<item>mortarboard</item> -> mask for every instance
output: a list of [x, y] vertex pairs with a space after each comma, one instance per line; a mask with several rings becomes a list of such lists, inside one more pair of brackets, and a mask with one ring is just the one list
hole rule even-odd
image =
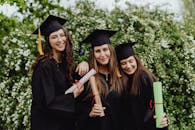
[[100, 46], [104, 44], [108, 44], [112, 43], [110, 41], [110, 37], [116, 33], [116, 31], [110, 30], [101, 30], [97, 29], [95, 30], [90, 34], [89, 34], [85, 40], [82, 41], [85, 43], [91, 43], [92, 47], [96, 46]]
[[33, 32], [33, 34], [38, 34], [38, 50], [40, 54], [40, 55], [44, 55], [43, 54], [41, 42], [41, 35], [45, 36], [46, 37], [50, 35], [51, 33], [56, 31], [60, 29], [63, 29], [63, 26], [62, 26], [67, 20], [63, 18], [51, 15], [49, 15], [46, 19], [40, 26], [40, 27]]
[[40, 26], [40, 27], [33, 32], [33, 34], [38, 34], [38, 30], [40, 29], [41, 33], [41, 35], [45, 36], [49, 36], [49, 34], [51, 34], [53, 32], [63, 28], [63, 26], [62, 26], [67, 20], [63, 18], [51, 15], [49, 15], [46, 19]]
[[121, 60], [129, 57], [135, 55], [135, 53], [133, 47], [132, 46], [136, 43], [130, 42], [126, 43], [119, 44], [117, 47], [116, 45], [115, 49], [118, 61], [120, 61]]

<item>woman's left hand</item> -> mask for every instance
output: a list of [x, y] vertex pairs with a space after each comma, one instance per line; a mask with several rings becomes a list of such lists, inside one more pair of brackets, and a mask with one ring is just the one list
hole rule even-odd
[[165, 112], [163, 115], [163, 117], [160, 123], [163, 127], [167, 127], [168, 125], [168, 120]]
[[75, 71], [76, 72], [81, 76], [85, 75], [89, 70], [89, 64], [85, 61], [81, 61], [83, 62], [79, 63]]
[[77, 83], [73, 85], [76, 85], [76, 87], [73, 93], [75, 98], [79, 96], [83, 91], [84, 90], [84, 86], [79, 83]]
[[[168, 125], [168, 120], [165, 112], [163, 115], [162, 121], [161, 119], [160, 123], [163, 127], [167, 127]], [[156, 116], [154, 116], [154, 119], [156, 119]]]

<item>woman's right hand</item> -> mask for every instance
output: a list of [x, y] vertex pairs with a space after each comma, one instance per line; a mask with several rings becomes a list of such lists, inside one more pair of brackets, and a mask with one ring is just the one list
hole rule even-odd
[[105, 111], [105, 107], [102, 107], [102, 106], [98, 104], [94, 104], [94, 105], [90, 113], [89, 114], [90, 117], [95, 117], [97, 116], [101, 117], [105, 116], [104, 109]]
[[73, 94], [75, 98], [79, 96], [83, 91], [84, 90], [84, 86], [78, 82], [75, 84], [73, 84], [77, 86], [76, 87], [73, 93]]

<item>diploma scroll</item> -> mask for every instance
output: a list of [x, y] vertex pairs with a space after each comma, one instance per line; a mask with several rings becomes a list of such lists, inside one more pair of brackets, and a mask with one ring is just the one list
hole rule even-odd
[[[90, 79], [89, 79], [92, 91], [93, 94], [95, 99], [96, 104], [99, 104], [102, 108], [102, 104], [101, 100], [98, 89], [97, 88], [95, 78], [94, 76], [91, 76]], [[106, 114], [102, 113], [101, 117], [105, 115]]]
[[76, 87], [78, 86], [76, 85], [78, 82], [81, 86], [82, 85], [88, 81], [90, 77], [96, 74], [95, 68], [94, 70], [93, 68], [86, 74], [75, 84], [73, 84], [73, 86], [72, 86], [64, 92], [66, 93], [64, 94], [73, 93]]
[[163, 116], [163, 111], [164, 113], [163, 107], [163, 103], [162, 88], [162, 83], [160, 82], [154, 82], [153, 85], [154, 96], [155, 104], [155, 108], [156, 122], [156, 128], [163, 128], [163, 126], [161, 126], [160, 121], [162, 120]]

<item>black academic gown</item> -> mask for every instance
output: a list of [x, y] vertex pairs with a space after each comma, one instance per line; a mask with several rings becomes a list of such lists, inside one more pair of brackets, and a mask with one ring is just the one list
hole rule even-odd
[[66, 95], [64, 94], [65, 90], [69, 88], [71, 84], [70, 84], [65, 76], [65, 70], [64, 65], [60, 64], [59, 64], [53, 59], [44, 62], [40, 62], [35, 70], [34, 70], [32, 78], [32, 96], [31, 117], [31, 130], [75, 130], [75, 100], [73, 94], [68, 94]]
[[165, 130], [169, 129], [167, 127], [163, 128], [156, 128], [156, 126], [155, 121], [153, 117], [154, 113], [154, 103], [153, 90], [152, 85], [153, 87], [153, 82], [152, 80], [146, 72], [142, 72], [139, 80], [140, 90], [140, 94], [137, 96], [132, 96], [130, 93], [132, 84], [133, 76], [134, 75], [128, 76], [128, 85], [126, 91], [122, 94], [124, 95], [121, 102], [123, 114], [123, 122], [122, 127], [123, 125], [123, 130], [158, 130], [163, 129], [161, 130]]
[[[78, 104], [77, 105], [78, 118], [77, 123], [77, 130], [122, 130], [118, 127], [120, 127], [119, 122], [120, 122], [119, 118], [120, 106], [119, 102], [120, 97], [118, 93], [114, 91], [110, 91], [106, 98], [101, 98], [102, 104], [106, 108], [104, 112], [105, 112], [105, 116], [103, 117], [89, 117], [89, 114], [94, 104], [94, 101], [93, 96], [83, 96], [83, 98], [80, 98], [80, 100]], [[107, 81], [107, 86], [105, 87], [110, 87], [109, 82], [109, 78], [102, 74], [99, 75], [103, 78], [103, 79]], [[86, 92], [86, 95], [88, 95], [88, 92]]]

